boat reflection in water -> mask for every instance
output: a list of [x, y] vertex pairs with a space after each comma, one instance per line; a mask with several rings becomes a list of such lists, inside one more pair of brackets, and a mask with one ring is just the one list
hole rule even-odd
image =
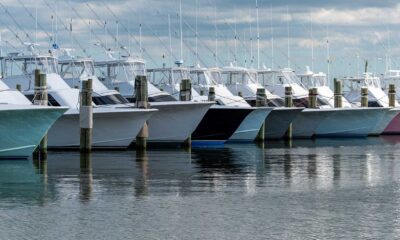
[[[217, 235], [223, 239], [251, 234], [264, 235], [271, 233], [283, 238], [281, 230], [283, 225], [301, 239], [309, 236], [295, 231], [299, 224], [307, 224], [313, 233], [323, 229], [328, 239], [343, 234], [352, 238], [354, 229], [363, 229], [372, 222], [383, 225], [398, 218], [390, 214], [399, 208], [397, 179], [400, 173], [400, 165], [397, 160], [400, 152], [397, 146], [400, 140], [390, 136], [382, 138], [353, 139], [349, 141], [336, 139], [294, 140], [290, 144], [283, 142], [267, 142], [263, 145], [245, 144], [229, 144], [212, 148], [172, 149], [157, 149], [145, 152], [126, 151], [104, 152], [93, 152], [90, 156], [72, 152], [48, 152], [47, 159], [38, 159], [18, 161], [0, 161], [0, 207], [2, 214], [0, 221], [0, 231], [6, 238], [20, 234], [28, 236], [38, 233], [38, 237], [55, 236], [61, 239], [74, 239], [78, 232], [82, 238], [99, 237], [110, 239], [121, 234], [120, 230], [136, 239], [144, 236], [157, 239], [166, 236], [178, 236], [186, 239], [195, 234]], [[234, 230], [220, 235], [221, 225], [241, 225], [240, 233]], [[270, 223], [268, 229], [252, 226], [253, 221]], [[30, 221], [14, 221], [15, 216], [28, 216]], [[59, 228], [47, 227], [60, 221], [60, 215], [64, 221]], [[380, 238], [381, 231], [373, 230], [367, 234]], [[339, 228], [350, 221], [354, 222], [350, 229]], [[327, 231], [326, 225], [333, 229], [340, 229], [340, 233]], [[385, 208], [373, 208], [381, 202], [385, 202]], [[384, 223], [376, 223], [375, 218], [384, 219]], [[331, 222], [332, 217], [345, 219]], [[303, 219], [301, 223], [287, 219]], [[151, 231], [155, 227], [161, 231]]]

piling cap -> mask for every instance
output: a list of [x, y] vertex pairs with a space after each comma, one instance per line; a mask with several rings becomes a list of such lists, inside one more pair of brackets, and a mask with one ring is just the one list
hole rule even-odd
[[266, 93], [265, 88], [257, 88], [256, 96], [257, 95], [264, 95], [262, 96], [266, 95]]
[[215, 88], [214, 87], [210, 87], [209, 90], [209, 94], [215, 94]]
[[292, 95], [292, 87], [290, 86], [285, 86], [285, 95]]

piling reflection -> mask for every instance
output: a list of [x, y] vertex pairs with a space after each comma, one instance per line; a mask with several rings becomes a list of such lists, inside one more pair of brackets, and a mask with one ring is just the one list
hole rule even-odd
[[341, 156], [339, 154], [335, 154], [332, 156], [333, 168], [333, 177], [334, 183], [338, 183], [338, 180], [340, 180], [341, 174]]
[[35, 168], [37, 169], [38, 173], [43, 175], [47, 177], [47, 161], [48, 155], [47, 151], [34, 151], [32, 155], [32, 161]]
[[149, 161], [148, 156], [146, 151], [136, 151], [136, 167], [138, 170], [138, 174], [135, 175], [134, 184], [135, 196], [138, 197], [143, 197], [148, 195], [149, 165]]
[[80, 155], [80, 170], [78, 178], [79, 178], [79, 199], [83, 202], [88, 202], [91, 200], [92, 192], [93, 179], [92, 168], [92, 154], [88, 152], [81, 152]]
[[307, 168], [308, 178], [311, 179], [315, 179], [317, 175], [317, 155], [315, 154], [312, 154], [308, 155], [308, 161]]
[[[207, 173], [230, 174], [236, 174], [241, 173], [244, 165], [239, 162], [237, 162], [233, 152], [232, 152], [231, 148], [193, 148], [192, 153], [193, 163], [195, 163], [200, 173], [204, 174]], [[207, 178], [212, 178], [212, 175], [206, 175]]]

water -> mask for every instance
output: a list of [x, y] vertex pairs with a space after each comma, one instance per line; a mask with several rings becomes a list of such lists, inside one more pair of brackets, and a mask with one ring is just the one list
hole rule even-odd
[[268, 143], [265, 147], [252, 144], [228, 145], [218, 148], [199, 148], [188, 151], [180, 149], [162, 149], [149, 151], [145, 154], [139, 154], [133, 151], [113, 152], [97, 152], [81, 160], [77, 152], [49, 152], [47, 161], [29, 160], [0, 160], [0, 239], [228, 239], [395, 239], [400, 237], [400, 139], [396, 137], [379, 138], [339, 140], [294, 141], [290, 144], [281, 142]]

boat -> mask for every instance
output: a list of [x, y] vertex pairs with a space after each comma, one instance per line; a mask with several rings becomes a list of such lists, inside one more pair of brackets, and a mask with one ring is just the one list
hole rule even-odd
[[[246, 103], [228, 104], [223, 104], [217, 88], [215, 99], [216, 103], [209, 110], [192, 135], [192, 141], [235, 141], [246, 142], [254, 141], [266, 117], [272, 109], [267, 108], [261, 109], [253, 108]], [[203, 90], [200, 95], [193, 87], [198, 87], [200, 82], [201, 85], [209, 84], [205, 87], [211, 87], [211, 76], [203, 73], [208, 69], [198, 67], [189, 69], [181, 66], [167, 68], [149, 69], [148, 74], [150, 81], [156, 86], [162, 89], [179, 100], [180, 84], [183, 79], [188, 79], [192, 81], [191, 96], [191, 101], [195, 102], [208, 101], [208, 90], [205, 95]]]
[[32, 155], [33, 152], [52, 125], [69, 109], [66, 107], [54, 107], [33, 105], [25, 96], [18, 91], [10, 89], [1, 79], [0, 81], [0, 158], [27, 158]]
[[327, 100], [322, 98], [317, 98], [317, 109], [309, 109], [308, 91], [304, 85], [292, 70], [288, 68], [275, 70], [265, 69], [258, 71], [258, 81], [273, 93], [281, 97], [285, 97], [285, 86], [292, 86], [293, 95], [292, 95], [294, 104], [299, 107], [307, 107], [297, 118], [293, 120], [293, 137], [306, 138], [315, 136], [320, 137], [364, 137], [373, 132], [377, 123], [389, 109], [353, 108], [332, 108]]
[[[381, 81], [381, 85], [382, 89], [383, 90], [387, 92], [388, 90], [389, 84], [393, 84], [395, 85], [396, 93], [396, 97], [397, 101], [395, 103], [397, 107], [398, 102], [400, 98], [400, 87], [399, 83], [400, 77], [400, 71], [391, 69], [387, 71], [386, 71], [384, 75], [380, 77]], [[383, 134], [390, 135], [396, 135], [400, 134], [400, 114], [397, 114], [395, 117], [385, 129], [383, 133]]]
[[[264, 88], [264, 86], [257, 82], [257, 71], [250, 70], [246, 68], [231, 65], [220, 69], [222, 75], [221, 82], [234, 94], [243, 97], [251, 106], [255, 106], [257, 88]], [[289, 108], [284, 107], [284, 101], [279, 96], [272, 94], [266, 87], [265, 89], [267, 98], [267, 106], [275, 108], [267, 117], [265, 121], [265, 139], [280, 139], [284, 136], [292, 122], [303, 109], [295, 107]], [[212, 70], [217, 72], [217, 69]]]
[[[178, 101], [172, 96], [166, 92], [160, 90], [148, 81], [148, 98], [150, 107], [159, 111], [148, 120], [149, 132], [148, 142], [151, 144], [168, 144], [183, 143], [189, 139], [204, 117], [212, 104], [211, 102], [186, 102]], [[109, 59], [102, 61], [95, 61], [95, 66], [99, 80], [109, 89], [117, 89], [122, 97], [126, 98], [129, 102], [134, 103], [135, 99], [134, 88], [135, 90], [135, 77], [147, 74], [145, 60], [127, 57], [116, 59]]]
[[[2, 58], [3, 80], [8, 86], [15, 86], [19, 83], [22, 92], [28, 99], [32, 100], [34, 96], [33, 75], [34, 69], [40, 69], [41, 73], [46, 74], [47, 81], [48, 103], [52, 106], [67, 106], [70, 108], [65, 113], [50, 129], [48, 133], [48, 148], [78, 148], [80, 145], [80, 137], [79, 96], [80, 92], [79, 89], [71, 88], [61, 77], [58, 73], [56, 57], [51, 55], [44, 55], [32, 53], [28, 55], [18, 54], [14, 54]], [[130, 107], [113, 108], [93, 103], [93, 115], [92, 148], [127, 148], [135, 138], [138, 133], [145, 123], [153, 114], [156, 110], [137, 109]]]
[[347, 100], [357, 107], [361, 105], [361, 87], [366, 87], [368, 90], [368, 108], [382, 108], [391, 109], [382, 116], [381, 120], [377, 122], [373, 131], [370, 135], [389, 134], [400, 134], [400, 107], [399, 103], [395, 100], [395, 107], [391, 108], [389, 105], [389, 98], [387, 94], [383, 90], [384, 88], [382, 87], [380, 78], [376, 77], [372, 73], [364, 72], [361, 77], [350, 77], [342, 78], [347, 91], [344, 95]]
[[[208, 96], [210, 87], [214, 87], [215, 100], [218, 106], [224, 106], [235, 107], [242, 110], [249, 108], [253, 110], [249, 113], [236, 130], [234, 134], [229, 139], [229, 141], [234, 142], [253, 141], [256, 137], [269, 114], [273, 111], [274, 107], [253, 107], [242, 97], [233, 95], [225, 85], [221, 84], [221, 78], [222, 80], [221, 72], [214, 68], [209, 69], [200, 67], [198, 64], [195, 68], [190, 68], [190, 74], [194, 92], [198, 93], [202, 96]], [[197, 95], [195, 95], [193, 99], [196, 99]]]

